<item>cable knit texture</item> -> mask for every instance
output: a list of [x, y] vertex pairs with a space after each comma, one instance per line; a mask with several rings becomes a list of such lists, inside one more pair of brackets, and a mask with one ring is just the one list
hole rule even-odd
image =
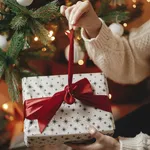
[[115, 81], [116, 82], [124, 84], [135, 84], [141, 81], [150, 75], [150, 24], [150, 20], [144, 24], [140, 27], [136, 29], [132, 29], [128, 37], [120, 37], [116, 35], [113, 35], [113, 34], [109, 28], [103, 23], [99, 33], [96, 38], [88, 39], [88, 37], [84, 29], [81, 30], [81, 34], [83, 39], [84, 39], [86, 48], [89, 55], [89, 56], [93, 61], [104, 73], [107, 77]]
[[119, 137], [120, 146], [120, 150], [150, 150], [150, 136], [146, 135], [148, 134], [143, 134], [141, 131], [141, 133], [136, 136], [137, 137], [131, 138], [127, 138]]

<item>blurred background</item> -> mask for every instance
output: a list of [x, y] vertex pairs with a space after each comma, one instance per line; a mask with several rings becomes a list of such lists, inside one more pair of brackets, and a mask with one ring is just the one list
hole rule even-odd
[[[11, 149], [38, 149], [36, 148], [25, 148], [23, 141], [23, 108], [22, 101], [17, 102], [13, 102], [9, 95], [8, 90], [8, 86], [3, 78], [0, 81], [0, 149], [4, 150]], [[68, 29], [67, 22], [64, 18], [58, 21], [56, 20], [53, 22], [46, 25], [49, 32], [49, 37], [51, 42], [54, 46], [51, 50], [49, 58], [44, 60], [36, 59], [28, 59], [29, 66], [34, 70], [40, 75], [59, 75], [67, 73], [68, 53], [68, 49], [69, 41], [65, 33]], [[142, 105], [147, 102], [147, 97], [149, 97], [148, 91], [150, 90], [149, 79], [146, 79], [140, 83], [135, 85], [121, 85], [114, 82], [108, 79], [109, 93], [109, 97], [112, 104], [112, 108], [115, 120], [117, 120], [136, 109]], [[128, 19], [122, 20], [119, 23], [122, 27], [111, 26], [111, 28], [120, 34], [122, 34], [122, 28], [124, 33], [124, 36], [128, 36], [128, 33], [132, 27], [133, 28], [138, 27], [148, 20], [150, 19], [150, 0], [124, 0], [126, 1], [118, 0], [112, 0], [111, 4], [110, 2], [111, 9], [118, 9], [118, 11], [124, 10], [129, 12], [130, 14]], [[77, 55], [74, 66], [74, 73], [91, 73], [98, 72], [101, 70], [96, 67], [88, 57], [85, 49], [84, 44], [78, 31], [76, 34], [76, 48], [78, 52]], [[48, 48], [42, 45], [37, 36], [32, 36], [29, 43], [31, 44], [27, 43], [26, 48], [31, 51], [36, 49], [41, 51], [38, 55], [44, 56], [45, 51], [49, 50]], [[51, 1], [49, 0], [34, 0], [32, 4], [27, 8], [38, 8]], [[91, 0], [96, 12], [100, 12], [99, 9], [102, 3], [100, 0]], [[61, 4], [71, 5], [79, 0], [67, 0], [63, 1], [59, 0]], [[118, 23], [118, 19], [116, 16], [116, 21], [108, 20], [108, 27], [114, 23]], [[23, 59], [24, 59], [23, 55], [19, 61], [24, 64]], [[4, 32], [0, 32], [4, 35], [9, 36]], [[1, 3], [0, 7], [3, 11], [3, 7]], [[106, 20], [104, 12], [103, 16]], [[9, 43], [9, 39], [7, 42]], [[1, 43], [1, 37], [0, 40]], [[25, 56], [28, 57], [28, 55]]]

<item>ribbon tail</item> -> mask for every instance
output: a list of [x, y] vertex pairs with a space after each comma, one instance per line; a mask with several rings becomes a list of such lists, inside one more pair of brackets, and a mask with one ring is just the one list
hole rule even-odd
[[[39, 128], [41, 133], [42, 133], [49, 123], [51, 119], [52, 119], [56, 112], [50, 112], [52, 113], [48, 114], [48, 119], [45, 115], [45, 117], [41, 119], [38, 119]], [[59, 108], [56, 110], [57, 111]]]
[[38, 117], [38, 122], [40, 130], [41, 134], [42, 133], [49, 123], [60, 107], [63, 101], [64, 96], [65, 92], [63, 91], [64, 92], [59, 92], [59, 94], [55, 94], [53, 97], [52, 96], [50, 100], [46, 102], [44, 106], [42, 107], [42, 111], [40, 113]]
[[46, 97], [48, 98], [38, 98], [27, 100], [24, 102], [24, 117], [28, 119], [32, 120], [38, 117], [45, 102], [46, 102], [51, 98]]
[[38, 119], [39, 128], [41, 133], [42, 133], [47, 126], [49, 122], [49, 120], [43, 119]]
[[110, 100], [109, 99], [107, 95], [93, 95], [94, 97], [93, 98], [93, 102], [96, 107], [105, 111], [110, 112], [112, 113]]
[[112, 112], [111, 108], [111, 104], [107, 95], [99, 95], [87, 94], [83, 94], [85, 95], [81, 95], [78, 97], [76, 98], [78, 99], [84, 104], [89, 105], [87, 106], [92, 106], [96, 108], [98, 108], [105, 111], [110, 112]]

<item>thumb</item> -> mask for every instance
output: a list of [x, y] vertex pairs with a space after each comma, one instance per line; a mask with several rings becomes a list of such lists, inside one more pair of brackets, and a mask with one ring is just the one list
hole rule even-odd
[[65, 11], [67, 8], [67, 6], [63, 5], [60, 7], [60, 12], [64, 17], [65, 15]]
[[89, 130], [89, 132], [91, 135], [91, 137], [97, 139], [95, 140], [100, 140], [104, 135], [98, 131], [92, 126], [90, 126], [88, 130]]

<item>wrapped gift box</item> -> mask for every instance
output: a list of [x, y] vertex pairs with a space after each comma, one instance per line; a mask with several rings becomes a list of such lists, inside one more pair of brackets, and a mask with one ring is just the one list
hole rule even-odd
[[[98, 130], [105, 134], [109, 134], [109, 135], [113, 134], [115, 128], [112, 113], [102, 110], [89, 106], [85, 105], [78, 100], [76, 100], [74, 104], [70, 105], [63, 103], [60, 108], [56, 113], [45, 129], [42, 133], [39, 131], [38, 120], [31, 120], [25, 119], [24, 123], [25, 143], [28, 146], [40, 146], [48, 144], [59, 144], [72, 141], [84, 141], [90, 138], [88, 132], [87, 127], [94, 126]], [[23, 95], [23, 101], [34, 98], [48, 97], [54, 95], [55, 93], [64, 89], [68, 82], [68, 75], [60, 75], [56, 76], [48, 76], [32, 77], [24, 78], [22, 79]], [[102, 73], [92, 73], [90, 74], [75, 74], [73, 77], [73, 83], [79, 81], [80, 79], [87, 78], [90, 82], [95, 95], [108, 95], [108, 88], [106, 79]]]

